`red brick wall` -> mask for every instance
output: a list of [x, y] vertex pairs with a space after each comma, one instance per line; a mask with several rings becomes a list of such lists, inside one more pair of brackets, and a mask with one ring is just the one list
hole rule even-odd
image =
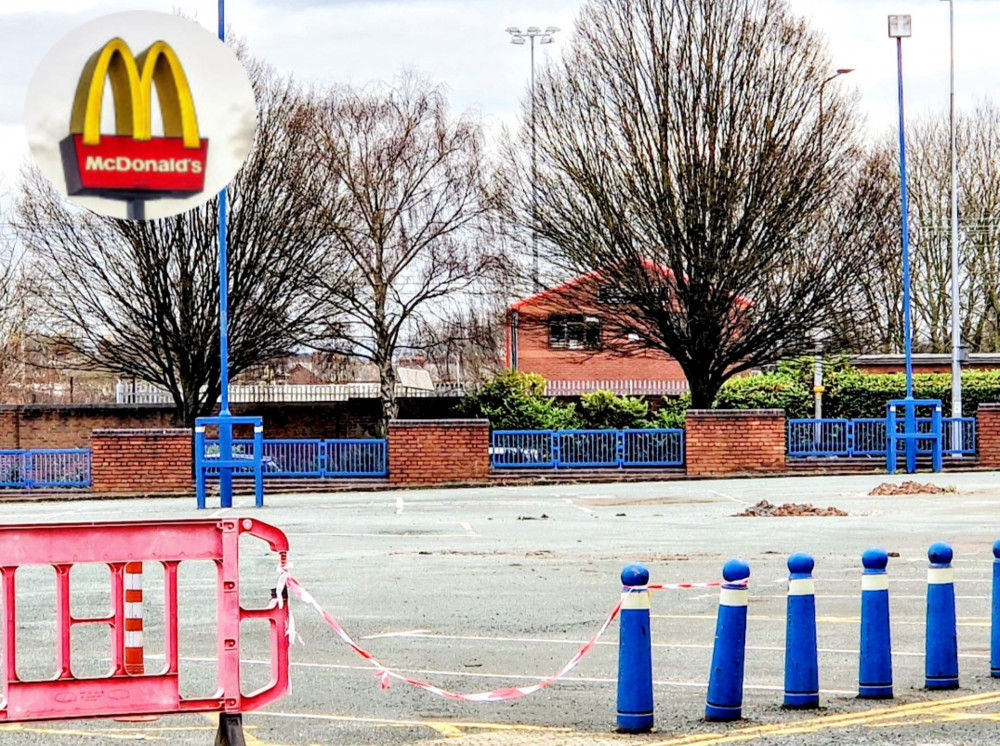
[[716, 475], [753, 472], [777, 472], [785, 470], [786, 454], [786, 438], [784, 410], [689, 410], [687, 414], [685, 442], [686, 452], [686, 470], [689, 475]]
[[489, 452], [490, 434], [488, 421], [482, 420], [394, 420], [389, 424], [388, 441], [389, 479], [391, 484], [411, 486], [455, 483], [488, 482], [490, 466]]
[[132, 405], [0, 405], [0, 448], [34, 449], [49, 448], [85, 448], [89, 446], [91, 431], [97, 429], [170, 428], [178, 425], [171, 407]]
[[1000, 468], [1000, 404], [980, 404], [977, 413], [978, 454], [979, 464], [986, 467]]
[[92, 490], [95, 494], [110, 493], [180, 493], [189, 494], [194, 491], [192, 433], [189, 429], [146, 429], [126, 430], [98, 429], [93, 432], [90, 445], [92, 449]]

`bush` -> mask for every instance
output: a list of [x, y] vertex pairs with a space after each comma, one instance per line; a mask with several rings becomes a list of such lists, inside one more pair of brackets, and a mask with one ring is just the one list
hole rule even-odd
[[649, 418], [640, 422], [636, 427], [656, 429], [673, 429], [684, 428], [686, 420], [686, 413], [691, 405], [691, 394], [684, 394], [679, 398], [673, 399], [664, 397], [658, 410]]
[[748, 376], [729, 379], [721, 388], [714, 403], [714, 408], [723, 409], [784, 409], [788, 419], [810, 417], [813, 400], [810, 388], [800, 377], [780, 372], [775, 374]]
[[589, 429], [624, 429], [642, 427], [642, 423], [648, 412], [648, 405], [644, 400], [625, 396], [618, 396], [609, 391], [597, 391], [582, 396], [580, 403], [580, 414], [582, 421], [582, 427]]
[[[824, 416], [848, 419], [885, 416], [887, 401], [906, 397], [906, 381], [904, 373], [884, 374], [866, 374], [853, 369], [832, 375], [827, 380], [827, 390], [824, 395]], [[969, 370], [963, 372], [962, 378], [964, 415], [973, 416], [980, 403], [1000, 402], [1000, 371]], [[951, 374], [914, 374], [914, 397], [921, 399], [938, 399], [942, 401], [944, 416], [951, 416]], [[930, 412], [920, 412], [924, 416]]]
[[467, 416], [488, 418], [492, 429], [505, 430], [521, 430], [572, 429], [579, 426], [579, 419], [574, 405], [561, 405], [553, 399], [544, 395], [546, 381], [540, 375], [511, 370], [503, 373], [492, 380], [481, 385], [467, 395], [460, 406], [460, 411]]

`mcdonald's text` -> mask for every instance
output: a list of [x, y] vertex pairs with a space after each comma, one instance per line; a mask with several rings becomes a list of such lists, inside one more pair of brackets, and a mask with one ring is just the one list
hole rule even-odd
[[197, 148], [186, 147], [181, 137], [154, 137], [147, 140], [137, 140], [131, 136], [101, 135], [99, 143], [92, 145], [84, 143], [82, 134], [73, 134], [61, 142], [69, 195], [109, 191], [171, 193], [179, 194], [203, 191], [208, 141], [202, 137]]

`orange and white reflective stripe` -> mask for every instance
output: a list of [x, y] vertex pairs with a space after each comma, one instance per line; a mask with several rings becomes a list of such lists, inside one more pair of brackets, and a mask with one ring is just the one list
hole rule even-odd
[[125, 639], [124, 660], [126, 673], [136, 675], [144, 674], [143, 629], [143, 619], [142, 562], [130, 562], [125, 565], [124, 580], [125, 624]]

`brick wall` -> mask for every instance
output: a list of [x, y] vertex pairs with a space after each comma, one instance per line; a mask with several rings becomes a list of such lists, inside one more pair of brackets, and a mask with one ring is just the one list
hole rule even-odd
[[439, 484], [488, 482], [490, 467], [489, 451], [490, 437], [489, 426], [487, 420], [395, 420], [390, 423], [388, 437], [389, 480], [391, 484], [409, 486]]
[[1000, 404], [979, 404], [977, 415], [978, 454], [979, 464], [987, 467], [1000, 468]]
[[784, 410], [689, 410], [687, 414], [685, 442], [686, 448], [686, 470], [689, 475], [717, 475], [756, 472], [779, 472], [785, 470], [786, 454], [786, 438]]
[[[180, 426], [171, 406], [153, 405], [82, 404], [78, 405], [0, 405], [0, 449], [73, 448], [89, 448], [91, 430], [112, 429], [172, 428]], [[231, 409], [235, 415], [258, 415], [264, 418], [266, 437], [277, 439], [348, 438], [373, 437], [381, 413], [378, 399], [352, 399], [344, 402], [234, 404]], [[459, 400], [455, 398], [433, 397], [409, 397], [399, 399], [400, 417], [405, 419], [444, 418], [452, 416]]]
[[189, 429], [136, 429], [130, 430], [98, 429], [93, 431], [90, 444], [92, 451], [92, 491], [96, 494], [121, 493], [154, 493], [191, 494], [194, 488], [192, 434]]

